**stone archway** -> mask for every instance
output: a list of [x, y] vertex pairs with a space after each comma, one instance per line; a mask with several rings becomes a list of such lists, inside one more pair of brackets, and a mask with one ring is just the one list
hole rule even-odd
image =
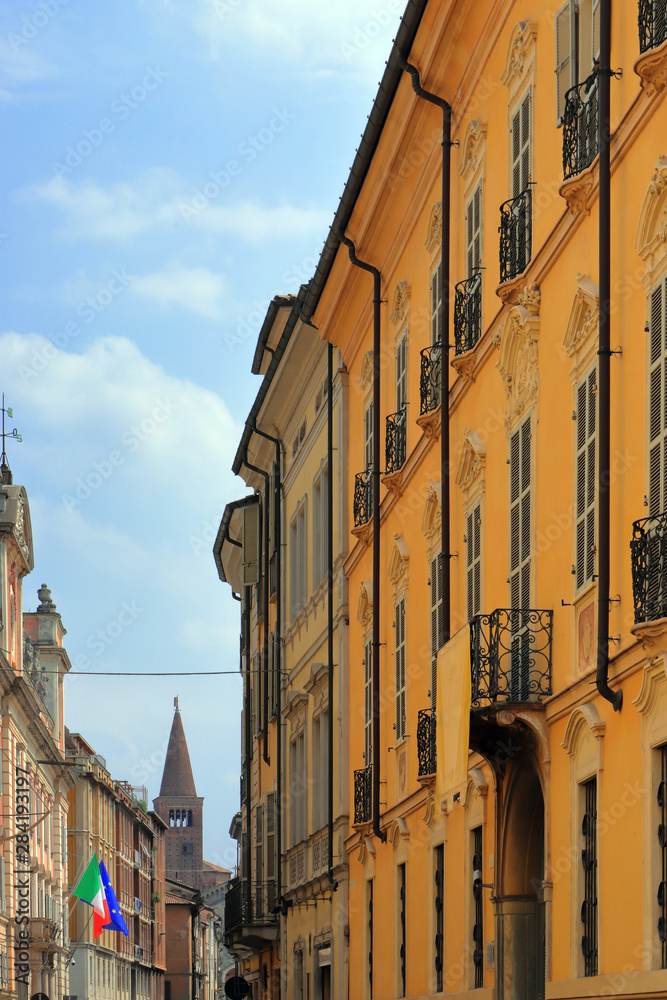
[[508, 777], [500, 836], [501, 869], [495, 906], [498, 955], [498, 996], [505, 1000], [541, 1000], [545, 994], [546, 927], [544, 893], [544, 829], [545, 813], [542, 786], [536, 767], [522, 754]]

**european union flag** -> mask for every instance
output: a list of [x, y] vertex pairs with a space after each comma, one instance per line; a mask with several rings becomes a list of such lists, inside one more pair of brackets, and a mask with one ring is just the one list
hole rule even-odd
[[129, 930], [122, 914], [106, 869], [104, 863], [100, 860], [99, 865], [100, 873], [109, 910], [109, 922], [103, 925], [105, 929], [115, 929], [123, 932], [125, 936], [129, 936]]

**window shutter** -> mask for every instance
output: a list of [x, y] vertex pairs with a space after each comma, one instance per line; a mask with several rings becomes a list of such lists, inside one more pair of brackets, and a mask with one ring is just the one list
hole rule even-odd
[[521, 111], [521, 191], [525, 190], [528, 186], [530, 177], [530, 94], [523, 100]]
[[268, 515], [269, 513], [268, 536], [269, 554], [275, 550], [275, 534], [276, 512], [276, 505], [275, 474], [271, 474], [269, 477], [268, 491], [269, 505]]
[[372, 723], [373, 707], [372, 684], [372, 642], [367, 642], [364, 648], [364, 760], [367, 767], [371, 762], [372, 746]]
[[405, 404], [407, 399], [407, 334], [401, 338], [397, 347], [396, 358], [396, 406], [397, 412], [401, 410]]
[[258, 502], [243, 508], [243, 584], [247, 585], [259, 583], [260, 537], [260, 508]]
[[515, 197], [520, 194], [522, 189], [521, 184], [521, 116], [519, 111], [513, 116], [512, 125], [512, 196]]
[[431, 278], [431, 343], [436, 344], [441, 342], [442, 332], [441, 315], [442, 285], [442, 262], [440, 261]]
[[665, 460], [667, 448], [667, 417], [665, 411], [665, 374], [667, 339], [665, 316], [665, 295], [666, 279], [663, 279], [657, 287], [653, 289], [650, 299], [650, 362], [649, 385], [649, 516], [656, 516], [665, 511]]
[[268, 638], [269, 639], [268, 652], [269, 659], [268, 664], [268, 679], [269, 715], [271, 719], [276, 713], [275, 654], [275, 634], [271, 633]]
[[270, 915], [277, 901], [276, 894], [277, 859], [276, 850], [276, 794], [272, 792], [267, 794], [266, 813], [266, 868], [267, 894], [267, 910]]
[[593, 0], [592, 11], [592, 26], [591, 37], [592, 41], [591, 64], [591, 70], [600, 57], [600, 0]]
[[396, 700], [396, 741], [403, 739], [406, 730], [405, 721], [406, 700], [405, 695], [405, 602], [403, 598], [394, 608], [395, 638]]
[[478, 503], [468, 515], [466, 525], [467, 578], [467, 611], [469, 619], [480, 613], [481, 604], [481, 507]]
[[565, 106], [565, 93], [574, 83], [572, 76], [572, 43], [575, 36], [573, 30], [574, 4], [569, 0], [557, 11], [555, 23], [556, 47], [556, 70], [557, 115], [558, 123], [562, 122]]
[[591, 371], [578, 387], [577, 392], [576, 518], [576, 588], [580, 588], [593, 579], [595, 564], [595, 543], [596, 453], [596, 371]]
[[374, 405], [372, 401], [365, 411], [364, 417], [365, 427], [365, 466], [366, 470], [373, 468], [373, 425]]
[[512, 608], [530, 608], [530, 549], [531, 537], [530, 488], [531, 484], [530, 433], [530, 417], [512, 435], [510, 441], [510, 604]]
[[263, 885], [265, 881], [264, 856], [264, 827], [263, 806], [257, 806], [255, 814], [256, 827], [255, 832], [255, 892], [254, 896], [256, 908], [255, 917], [263, 915], [264, 911], [264, 900]]
[[442, 555], [438, 555], [431, 563], [430, 571], [431, 589], [431, 707], [435, 710], [437, 699], [437, 654], [444, 644], [444, 612], [443, 597], [444, 583]]

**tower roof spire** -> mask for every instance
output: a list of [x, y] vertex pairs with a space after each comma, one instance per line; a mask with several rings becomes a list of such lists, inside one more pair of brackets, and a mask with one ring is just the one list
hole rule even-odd
[[159, 796], [197, 796], [189, 755], [187, 744], [177, 699], [175, 699], [175, 709], [165, 762]]

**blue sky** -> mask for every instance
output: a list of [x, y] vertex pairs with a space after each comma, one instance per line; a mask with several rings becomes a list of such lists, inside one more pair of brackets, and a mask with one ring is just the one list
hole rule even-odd
[[[47, 581], [67, 629], [66, 645], [73, 663], [89, 671], [221, 670], [238, 668], [238, 606], [218, 579], [210, 550], [224, 505], [244, 491], [229, 471], [241, 430], [260, 381], [249, 373], [254, 343], [271, 296], [294, 291], [312, 275], [377, 89], [404, 4], [394, 0], [123, 0], [111, 5], [72, 0], [0, 1], [0, 111], [5, 154], [0, 162], [0, 280], [4, 310], [0, 330], [0, 383], [24, 440], [8, 447], [15, 482], [25, 484], [30, 498], [37, 565], [24, 585], [24, 607], [34, 610], [38, 586]], [[178, 694], [199, 795], [205, 795], [205, 855], [230, 868], [235, 859], [227, 828], [238, 805], [240, 689], [239, 677], [151, 679], [81, 676], [68, 679], [66, 719], [104, 755], [113, 774], [158, 793], [174, 698]]]

